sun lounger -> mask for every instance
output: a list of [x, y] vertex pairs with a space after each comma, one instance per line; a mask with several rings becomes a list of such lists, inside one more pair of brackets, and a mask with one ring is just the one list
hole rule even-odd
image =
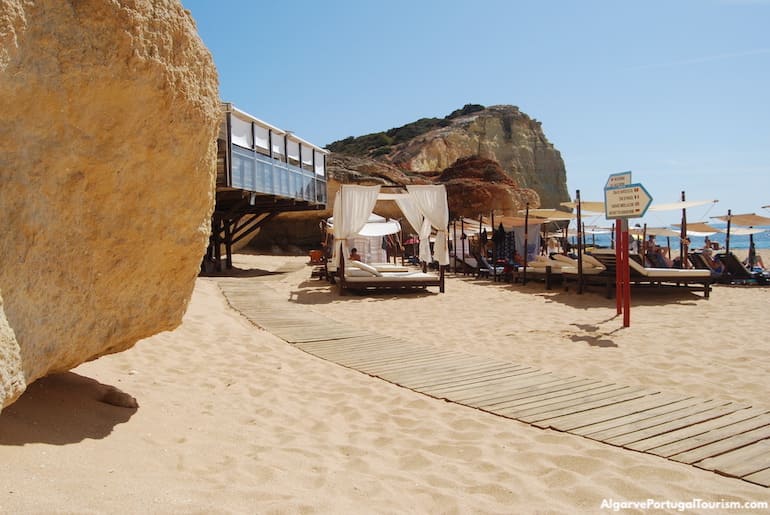
[[454, 256], [456, 269], [459, 273], [463, 273], [465, 275], [473, 275], [478, 277], [478, 272], [479, 266], [477, 260], [473, 257], [467, 254], [464, 258], [461, 256], [458, 255]]
[[478, 257], [479, 264], [478, 273], [477, 277], [492, 277], [496, 280], [502, 280], [505, 273], [506, 267], [501, 265], [496, 265], [494, 266], [488, 262], [486, 258], [482, 256]]
[[312, 266], [311, 277], [318, 277], [322, 279], [328, 278], [327, 260], [322, 250], [311, 250], [309, 253], [309, 260], [308, 265]]
[[725, 271], [723, 275], [724, 282], [732, 284], [770, 284], [770, 274], [750, 270], [744, 266], [742, 262], [732, 253], [721, 253], [716, 256], [725, 266]]
[[[645, 268], [635, 258], [629, 259], [630, 277], [631, 286], [675, 286], [686, 287], [703, 291], [705, 299], [709, 297], [713, 280], [708, 270], [694, 269], [654, 268]], [[615, 280], [616, 269], [615, 254], [610, 252], [596, 252], [591, 255], [606, 267], [606, 271], [600, 274], [586, 277], [589, 283], [606, 286], [608, 299], [612, 297], [612, 292], [615, 286]]]
[[700, 252], [693, 252], [688, 255], [688, 259], [695, 269], [706, 270], [710, 272], [713, 279], [717, 281], [721, 280], [724, 274], [724, 269], [717, 270], [713, 267], [710, 259]]

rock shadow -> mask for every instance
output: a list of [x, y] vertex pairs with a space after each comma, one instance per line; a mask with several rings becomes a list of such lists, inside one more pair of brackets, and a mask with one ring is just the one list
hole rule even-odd
[[75, 443], [88, 439], [102, 439], [109, 435], [117, 425], [128, 421], [139, 408], [132, 397], [112, 386], [105, 385], [93, 379], [71, 372], [67, 372], [41, 378], [30, 385], [20, 398], [0, 413], [0, 445], [22, 445], [36, 443], [63, 445]]

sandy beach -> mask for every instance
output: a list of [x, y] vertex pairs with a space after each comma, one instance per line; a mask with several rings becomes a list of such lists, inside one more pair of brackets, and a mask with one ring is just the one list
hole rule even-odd
[[[311, 356], [252, 324], [228, 305], [214, 277], [199, 278], [187, 313], [180, 328], [139, 342], [130, 351], [89, 362], [68, 373], [40, 380], [0, 415], [0, 513], [600, 513], [603, 500], [625, 501], [646, 500], [685, 502], [693, 500], [770, 501], [770, 490], [690, 466], [555, 431], [538, 429], [520, 422], [433, 398]], [[744, 402], [770, 410], [770, 343], [764, 321], [770, 302], [770, 288], [716, 286], [710, 299], [684, 290], [634, 292], [630, 328], [623, 328], [612, 301], [598, 292], [546, 291], [542, 284], [512, 285], [449, 275], [446, 293], [341, 295], [327, 283], [311, 277], [306, 256], [237, 255], [238, 280], [274, 291], [289, 304], [368, 331], [542, 368], [560, 373], [660, 389], [672, 393]], [[120, 408], [98, 400], [112, 386], [138, 399], [138, 409]]]

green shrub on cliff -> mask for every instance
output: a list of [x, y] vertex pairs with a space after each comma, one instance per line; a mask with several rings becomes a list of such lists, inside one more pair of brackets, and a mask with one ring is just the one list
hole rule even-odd
[[332, 152], [355, 156], [377, 157], [389, 153], [393, 146], [407, 141], [435, 129], [451, 125], [453, 118], [469, 114], [485, 109], [483, 105], [473, 104], [466, 104], [463, 108], [454, 111], [444, 118], [422, 118], [416, 121], [397, 128], [392, 128], [384, 132], [379, 132], [357, 137], [349, 137], [331, 143], [325, 147]]

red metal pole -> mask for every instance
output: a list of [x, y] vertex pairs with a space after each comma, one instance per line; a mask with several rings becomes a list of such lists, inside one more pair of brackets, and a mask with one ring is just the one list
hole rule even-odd
[[623, 327], [630, 327], [630, 278], [629, 255], [629, 242], [628, 223], [624, 219], [624, 225], [622, 237], [623, 256], [624, 292], [624, 316]]
[[622, 313], [623, 292], [622, 281], [623, 276], [621, 272], [622, 268], [622, 255], [621, 250], [622, 246], [621, 239], [621, 220], [617, 219], [615, 223], [615, 242], [616, 264], [616, 310], [618, 315]]

